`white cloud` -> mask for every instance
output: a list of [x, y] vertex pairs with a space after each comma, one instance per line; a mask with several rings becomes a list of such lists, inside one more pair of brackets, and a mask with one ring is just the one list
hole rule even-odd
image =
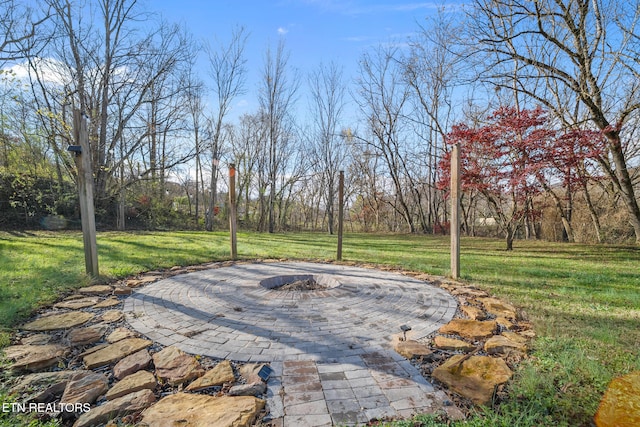
[[280, 35], [284, 35], [288, 33], [289, 31], [289, 30], [283, 27], [279, 27], [277, 30], [278, 34]]

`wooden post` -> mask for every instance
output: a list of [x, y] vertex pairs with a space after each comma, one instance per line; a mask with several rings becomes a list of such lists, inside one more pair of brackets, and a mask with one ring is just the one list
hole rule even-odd
[[459, 263], [460, 259], [460, 159], [459, 144], [454, 144], [451, 155], [450, 185], [451, 189], [451, 216], [450, 225], [451, 247], [451, 277], [458, 280], [460, 273], [460, 267]]
[[75, 151], [75, 161], [77, 169], [77, 175], [82, 228], [83, 234], [86, 273], [95, 278], [99, 276], [96, 236], [95, 218], [94, 195], [94, 185], [91, 156], [86, 119], [79, 110], [74, 110], [74, 137], [78, 148]]
[[237, 220], [236, 204], [235, 175], [236, 173], [235, 164], [231, 163], [229, 167], [229, 195], [230, 209], [229, 214], [230, 232], [231, 257], [233, 260], [237, 259], [237, 236], [236, 238]]
[[338, 218], [338, 234], [337, 257], [338, 261], [342, 260], [343, 229], [344, 209], [344, 172], [340, 170], [339, 175], [339, 180], [338, 197], [339, 201]]

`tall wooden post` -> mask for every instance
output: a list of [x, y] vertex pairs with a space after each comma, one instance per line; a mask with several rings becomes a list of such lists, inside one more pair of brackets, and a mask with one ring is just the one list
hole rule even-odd
[[339, 201], [338, 218], [338, 235], [337, 258], [338, 261], [342, 260], [342, 251], [343, 231], [344, 209], [344, 172], [340, 170], [339, 175], [339, 180], [338, 197]]
[[451, 247], [451, 277], [458, 280], [460, 273], [460, 267], [459, 263], [460, 259], [460, 159], [459, 144], [454, 144], [451, 155], [450, 185], [451, 189], [451, 218], [450, 225]]
[[237, 224], [236, 199], [235, 180], [236, 169], [235, 168], [235, 164], [231, 163], [229, 167], [229, 197], [230, 209], [229, 214], [230, 232], [231, 257], [233, 260], [237, 259], [237, 238], [236, 234]]
[[95, 218], [94, 195], [94, 185], [91, 156], [86, 119], [79, 110], [74, 110], [74, 138], [77, 144], [73, 150], [69, 149], [75, 152], [75, 162], [77, 169], [77, 175], [82, 228], [83, 234], [86, 273], [95, 278], [99, 276], [96, 236]]

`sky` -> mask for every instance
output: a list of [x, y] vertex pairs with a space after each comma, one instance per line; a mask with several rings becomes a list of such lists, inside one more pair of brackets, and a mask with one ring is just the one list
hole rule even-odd
[[[290, 54], [289, 64], [298, 69], [303, 78], [297, 107], [301, 109], [308, 108], [304, 99], [306, 75], [320, 64], [334, 62], [344, 68], [345, 79], [350, 82], [355, 78], [358, 60], [363, 52], [382, 43], [402, 43], [419, 29], [419, 24], [425, 24], [427, 18], [436, 16], [439, 6], [455, 7], [458, 2], [451, 0], [439, 0], [435, 2], [415, 2], [400, 0], [224, 0], [147, 0], [146, 7], [149, 11], [158, 12], [171, 22], [183, 23], [198, 40], [218, 41], [227, 44], [234, 26], [244, 26], [250, 35], [246, 46], [247, 74], [246, 95], [236, 101], [233, 116], [257, 111], [257, 89], [267, 47], [275, 48], [280, 38], [284, 38], [286, 47]], [[207, 81], [204, 54], [200, 61], [201, 76]]]

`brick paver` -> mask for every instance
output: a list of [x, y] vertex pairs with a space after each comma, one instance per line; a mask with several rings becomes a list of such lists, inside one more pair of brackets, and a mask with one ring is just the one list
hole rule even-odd
[[[271, 418], [284, 417], [284, 427], [356, 425], [375, 418], [409, 416], [414, 413], [431, 412], [442, 406], [442, 398], [411, 364], [392, 350], [393, 338], [401, 333], [400, 325], [410, 325], [409, 339], [421, 339], [452, 319], [457, 307], [455, 299], [444, 291], [422, 281], [391, 272], [329, 264], [284, 262], [241, 264], [175, 276], [138, 289], [125, 302], [126, 319], [133, 328], [163, 345], [174, 345], [187, 352], [225, 359], [248, 362], [270, 362], [274, 373], [269, 381], [268, 402]], [[314, 278], [328, 289], [311, 291], [280, 291], [272, 288], [282, 275], [292, 278]]]

